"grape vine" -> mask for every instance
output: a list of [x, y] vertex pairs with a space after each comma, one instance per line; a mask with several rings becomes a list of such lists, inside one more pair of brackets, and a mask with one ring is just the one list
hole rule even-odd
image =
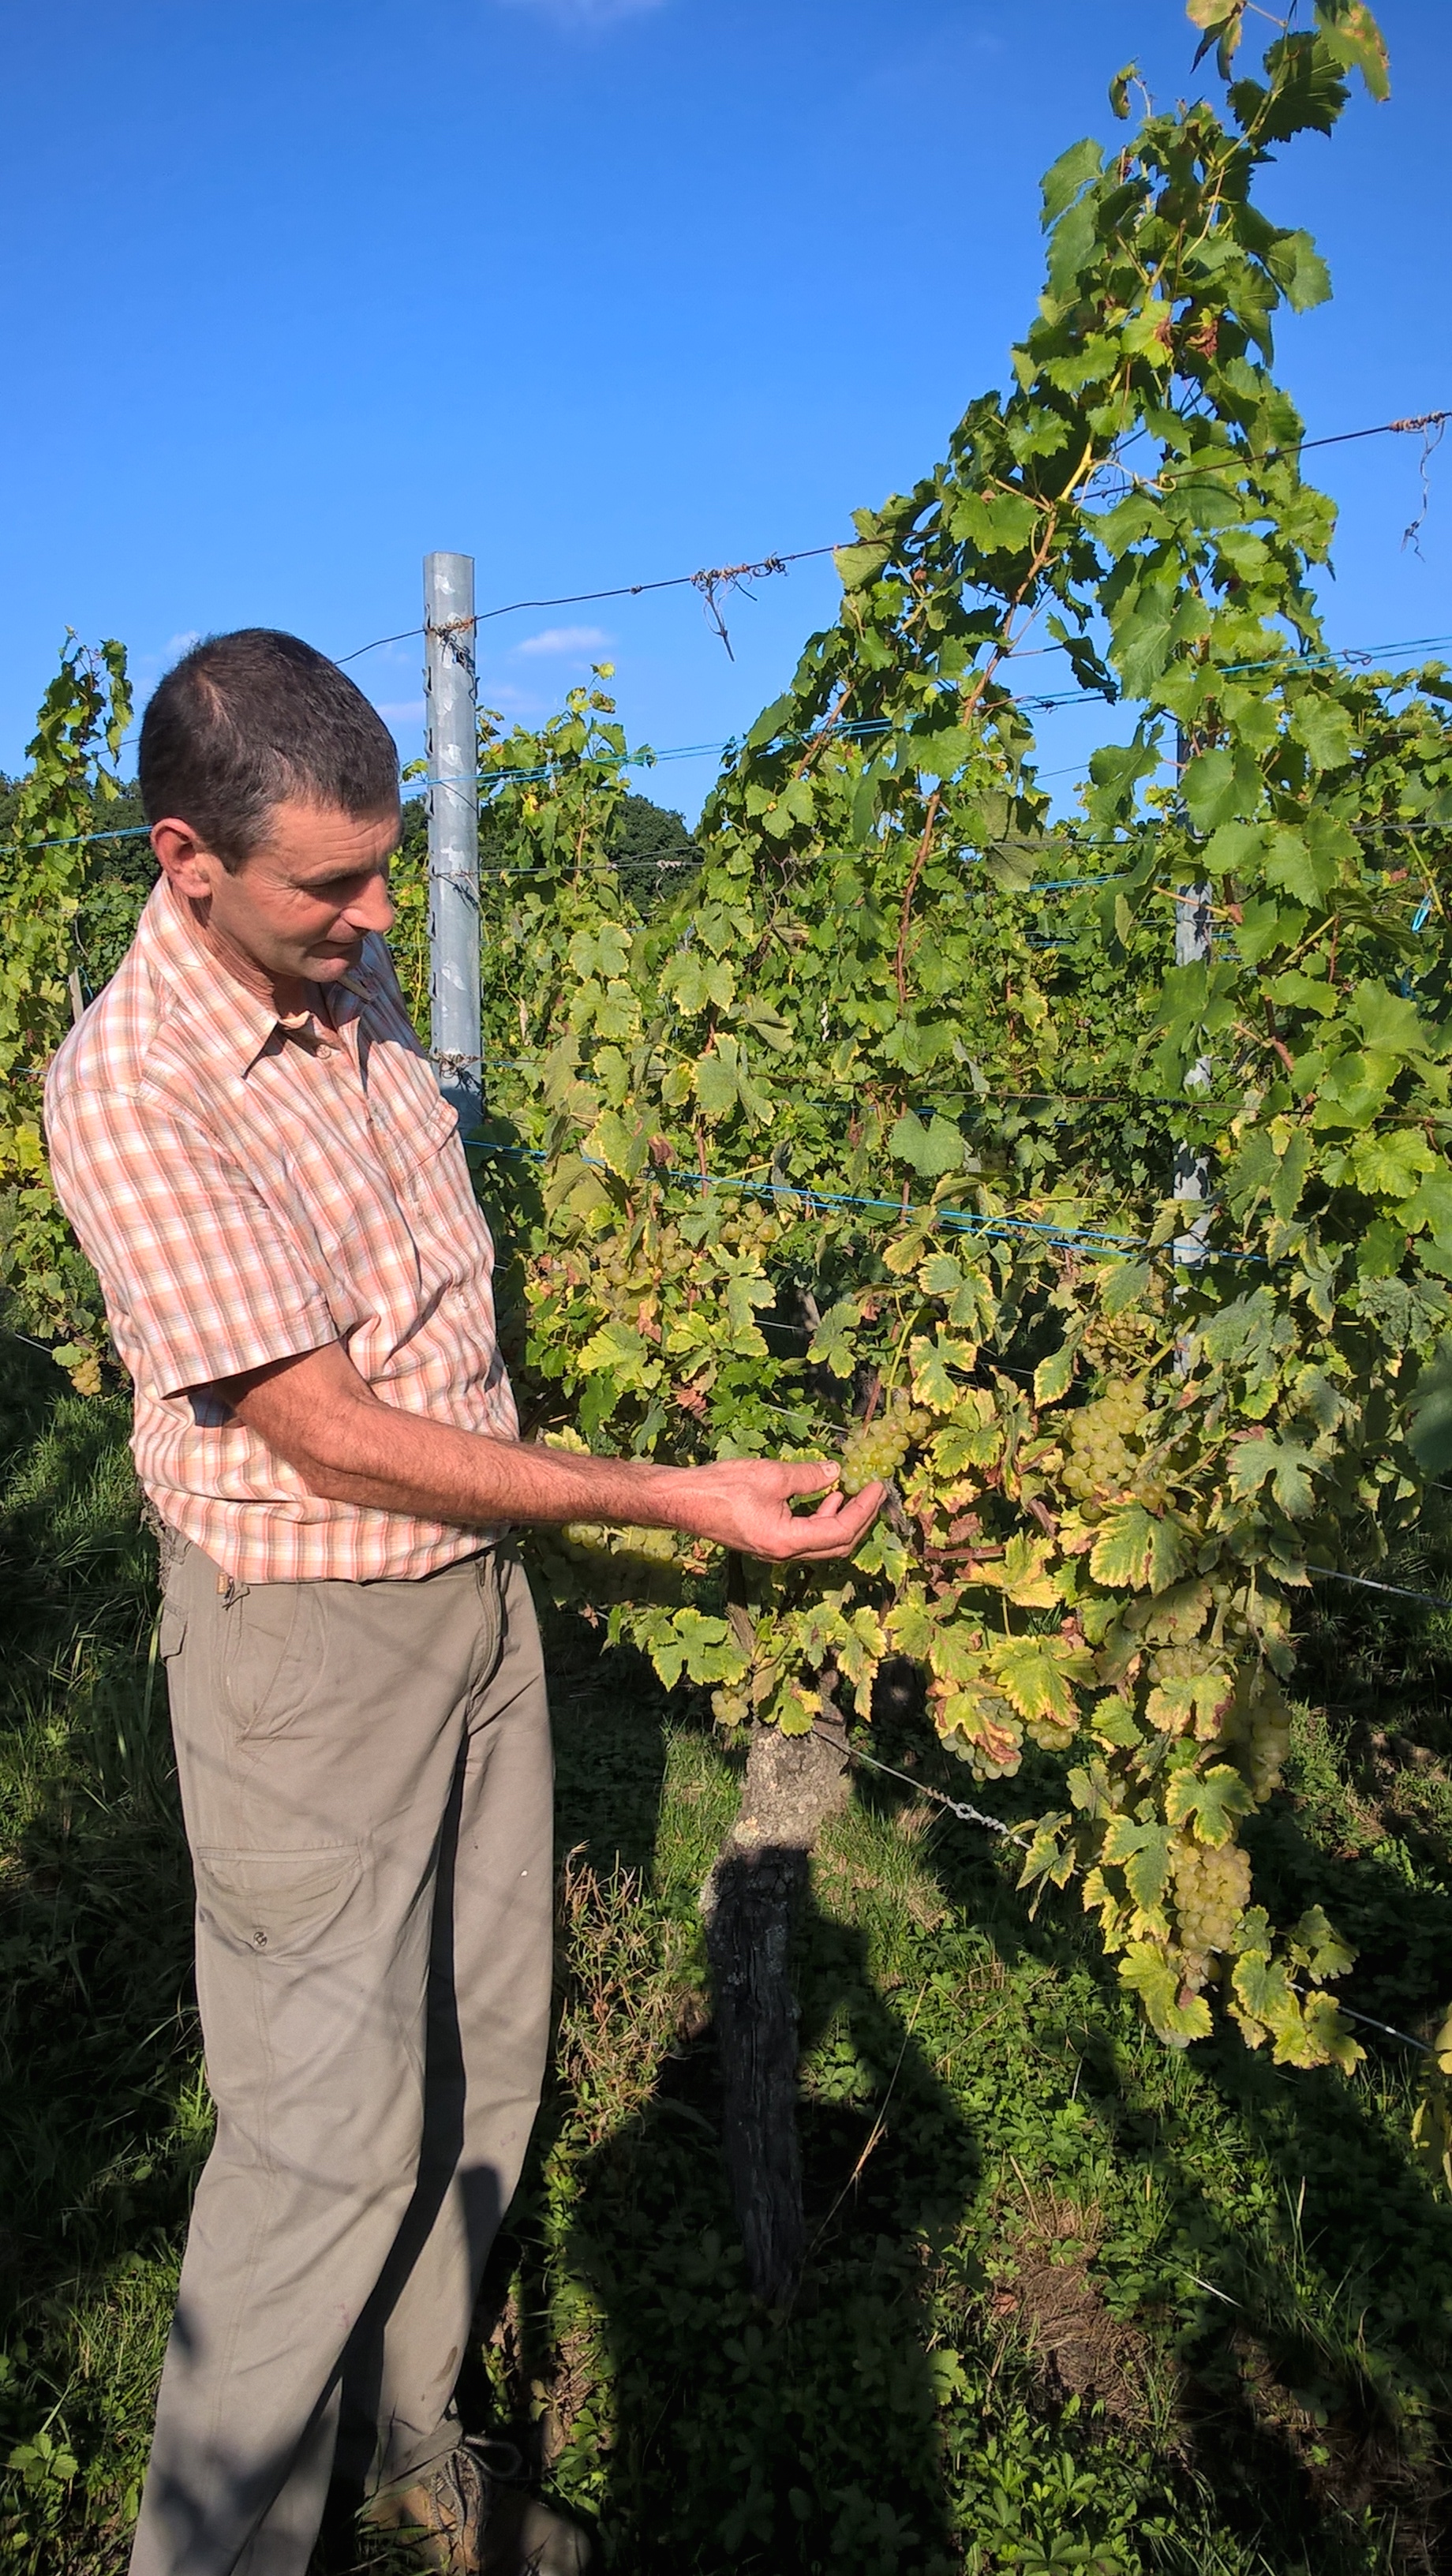
[[6, 954], [0, 973], [0, 1276], [9, 1313], [21, 1328], [46, 1339], [82, 1394], [98, 1392], [107, 1345], [101, 1294], [51, 1191], [42, 1140], [40, 1076], [72, 1021], [71, 976], [78, 964], [74, 929], [94, 865], [87, 834], [105, 828], [106, 810], [122, 791], [116, 764], [132, 710], [124, 650], [112, 641], [91, 652], [71, 638], [41, 705], [27, 764], [0, 846], [0, 900], [6, 925]]
[[[1319, 1910], [1279, 1933], [1255, 1903], [1239, 1826], [1276, 1786], [1287, 1753], [1296, 1610], [1315, 1562], [1372, 1563], [1419, 1506], [1418, 1383], [1452, 1317], [1445, 975], [1420, 930], [1452, 819], [1452, 741], [1445, 674], [1348, 673], [1325, 652], [1310, 582], [1332, 539], [1332, 506], [1300, 473], [1301, 421], [1272, 374], [1274, 317], [1330, 292], [1315, 246], [1255, 206], [1254, 174], [1295, 133], [1335, 126], [1353, 68], [1384, 95], [1385, 53], [1364, 7], [1320, 0], [1311, 30], [1279, 29], [1257, 79], [1234, 76], [1242, 8], [1191, 0], [1229, 98], [1149, 115], [1119, 149], [1076, 143], [1043, 183], [1049, 279], [1007, 393], [973, 402], [932, 475], [869, 512], [838, 557], [843, 609], [748, 736], [707, 807], [689, 902], [636, 914], [608, 863], [623, 749], [603, 687], [580, 695], [553, 738], [485, 742], [505, 770], [489, 828], [530, 876], [485, 879], [490, 1193], [521, 1256], [532, 1411], [549, 1436], [656, 1456], [839, 1455], [848, 1484], [889, 1475], [893, 1505], [846, 1569], [729, 1568], [683, 1541], [579, 1529], [535, 1544], [544, 1577], [713, 1695], [722, 1723], [806, 1731], [826, 1713], [866, 1720], [885, 1656], [921, 1666], [940, 1738], [987, 1780], [1015, 1773], [1029, 1743], [1060, 1761], [1061, 1803], [1037, 1822], [1023, 1884], [1076, 1883], [1157, 2032], [1178, 2045], [1209, 2032], [1216, 2004], [1288, 2064], [1354, 2063], [1358, 2048], [1327, 1987], [1351, 1961]], [[1137, 710], [1135, 735], [1094, 754], [1072, 824], [1051, 821], [1017, 669], [1051, 644], [1085, 692]], [[1207, 1257], [1175, 1258], [1185, 1219], [1170, 1178], [1178, 1144], [1209, 1156], [1214, 1190]], [[1207, 883], [1218, 935], [1209, 962], [1167, 968], [1177, 892]]]
[[[1385, 96], [1385, 49], [1362, 0], [1314, 0], [1312, 27], [1279, 24], [1256, 78], [1238, 72], [1244, 0], [1188, 0], [1227, 97], [1148, 114], [1115, 148], [1076, 142], [1044, 179], [1047, 286], [1001, 393], [971, 403], [935, 471], [858, 520], [838, 559], [843, 604], [728, 765], [707, 808], [688, 894], [637, 907], [613, 862], [628, 750], [601, 670], [542, 734], [481, 728], [487, 1131], [478, 1157], [521, 1321], [514, 1350], [530, 1425], [548, 1438], [674, 1460], [749, 1454], [837, 1457], [848, 1486], [888, 1478], [892, 1502], [848, 1567], [745, 1567], [671, 1536], [576, 1529], [532, 1541], [539, 1577], [713, 1695], [723, 1726], [805, 1733], [825, 1716], [866, 1724], [885, 1657], [918, 1665], [941, 1742], [989, 1781], [1046, 1756], [1063, 1786], [1034, 1827], [1023, 1886], [1075, 1885], [1155, 2030], [1178, 2046], [1208, 2033], [1217, 2007], [1286, 2064], [1354, 2063], [1358, 2048], [1328, 1989], [1351, 1959], [1319, 1910], [1280, 1930], [1257, 1904], [1239, 1828], [1282, 1775], [1297, 1618], [1315, 1564], [1369, 1568], [1417, 1514], [1452, 1343], [1451, 1050], [1439, 875], [1452, 827], [1452, 680], [1346, 669], [1326, 652], [1313, 595], [1334, 512], [1300, 472], [1301, 420], [1273, 373], [1275, 320], [1330, 293], [1315, 245], [1256, 206], [1256, 173], [1294, 135], [1334, 129], [1354, 72]], [[67, 650], [4, 860], [13, 945], [0, 998], [8, 1281], [83, 1385], [99, 1368], [98, 1309], [45, 1185], [32, 1077], [64, 1031], [70, 926], [88, 883], [78, 833], [109, 794], [129, 703], [118, 649]], [[1049, 650], [1087, 697], [1134, 710], [1134, 731], [1093, 754], [1072, 821], [1052, 817], [1020, 675]], [[427, 870], [413, 834], [398, 865], [400, 972], [422, 1010]], [[1203, 886], [1217, 933], [1208, 960], [1168, 966], [1175, 904]], [[1207, 1160], [1209, 1233], [1193, 1246], [1171, 1182], [1177, 1153]], [[1133, 66], [1110, 85], [1113, 116], [1127, 125]]]

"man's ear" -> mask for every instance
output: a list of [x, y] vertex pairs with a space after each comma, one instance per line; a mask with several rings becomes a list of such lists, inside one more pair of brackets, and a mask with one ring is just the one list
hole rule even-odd
[[222, 863], [203, 846], [192, 826], [177, 818], [163, 818], [150, 828], [149, 838], [158, 863], [169, 880], [181, 895], [193, 902], [210, 900]]

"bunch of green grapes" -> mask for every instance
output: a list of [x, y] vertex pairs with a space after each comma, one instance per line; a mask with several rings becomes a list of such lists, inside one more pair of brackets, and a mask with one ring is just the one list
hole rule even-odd
[[1259, 1688], [1251, 1707], [1248, 1746], [1250, 1785], [1258, 1801], [1264, 1801], [1279, 1784], [1291, 1745], [1291, 1710], [1281, 1691], [1269, 1675], [1261, 1675]]
[[1081, 1505], [1101, 1505], [1129, 1492], [1154, 1509], [1162, 1508], [1167, 1496], [1163, 1481], [1146, 1471], [1142, 1457], [1130, 1441], [1145, 1439], [1146, 1411], [1143, 1389], [1135, 1382], [1125, 1382], [1110, 1387], [1105, 1394], [1075, 1411], [1067, 1420], [1067, 1453], [1062, 1482], [1067, 1493]]
[[1188, 1954], [1201, 1958], [1226, 1949], [1233, 1938], [1236, 1925], [1249, 1900], [1251, 1883], [1250, 1863], [1245, 1853], [1234, 1843], [1210, 1849], [1187, 1839], [1178, 1846], [1173, 1861], [1176, 1905], [1182, 1946]]
[[1152, 1675], [1157, 1682], [1194, 1679], [1212, 1670], [1224, 1674], [1225, 1664], [1216, 1662], [1203, 1643], [1193, 1642], [1186, 1645], [1159, 1645], [1152, 1650]]
[[1076, 1410], [1067, 1423], [1067, 1456], [1063, 1479], [1064, 1487], [1077, 1502], [1092, 1502], [1128, 1489], [1138, 1461], [1127, 1441], [1142, 1426], [1144, 1411], [1143, 1392], [1131, 1382], [1111, 1387], [1104, 1395]]
[[849, 1496], [874, 1481], [890, 1481], [897, 1475], [914, 1441], [921, 1438], [929, 1426], [930, 1416], [913, 1406], [899, 1393], [885, 1410], [870, 1423], [856, 1426], [847, 1438], [842, 1452], [841, 1486]]
[[1261, 1666], [1241, 1675], [1234, 1701], [1224, 1720], [1223, 1733], [1227, 1744], [1232, 1747], [1257, 1803], [1263, 1803], [1279, 1784], [1290, 1748], [1292, 1719], [1290, 1707], [1273, 1675]]

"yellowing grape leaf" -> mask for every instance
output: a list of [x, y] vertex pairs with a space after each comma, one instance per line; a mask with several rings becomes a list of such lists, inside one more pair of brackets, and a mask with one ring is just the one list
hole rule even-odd
[[895, 1276], [905, 1277], [917, 1267], [923, 1256], [927, 1237], [921, 1226], [910, 1229], [908, 1233], [887, 1243], [881, 1255], [885, 1266]]
[[974, 1767], [991, 1777], [1006, 1777], [1017, 1770], [1021, 1758], [1022, 1728], [997, 1693], [979, 1688], [951, 1690], [936, 1709], [936, 1721], [940, 1735], [959, 1735], [970, 1749]]
[[1167, 1929], [1160, 1903], [1169, 1875], [1170, 1832], [1158, 1823], [1141, 1824], [1122, 1814], [1109, 1820], [1101, 1850], [1101, 1866], [1121, 1868], [1135, 1903], [1143, 1915], [1154, 1919], [1140, 1929], [1166, 1937]]
[[581, 1374], [589, 1375], [608, 1370], [614, 1373], [622, 1387], [645, 1386], [657, 1383], [662, 1372], [644, 1336], [618, 1319], [612, 1319], [599, 1328], [579, 1352], [577, 1366]]
[[1053, 1549], [1050, 1541], [1017, 1533], [1008, 1540], [1001, 1560], [975, 1563], [972, 1582], [1002, 1589], [1013, 1603], [1022, 1608], [1052, 1608], [1062, 1598], [1059, 1578], [1048, 1568]]
[[[1259, 2045], [1262, 2037], [1276, 2034], [1297, 2011], [1285, 1961], [1273, 1959], [1267, 1949], [1258, 1946], [1248, 1949], [1236, 1963], [1231, 1983], [1252, 2045]], [[1250, 2024], [1258, 2025], [1258, 2036], [1251, 2037]]]
[[745, 1677], [750, 1660], [733, 1637], [726, 1619], [684, 1608], [674, 1612], [665, 1635], [652, 1645], [653, 1660], [667, 1688], [673, 1688], [684, 1671], [695, 1683], [734, 1683]]
[[1175, 1772], [1166, 1789], [1165, 1814], [1171, 1827], [1189, 1821], [1198, 1841], [1215, 1849], [1232, 1840], [1237, 1819], [1253, 1810], [1254, 1798], [1239, 1772], [1230, 1765], [1216, 1765], [1200, 1776], [1191, 1767]]
[[908, 1586], [887, 1611], [885, 1622], [886, 1634], [894, 1651], [913, 1661], [927, 1661], [939, 1624], [937, 1617], [929, 1607], [920, 1586]]
[[1058, 1350], [1040, 1362], [1034, 1372], [1033, 1391], [1035, 1404], [1041, 1407], [1056, 1401], [1066, 1393], [1073, 1380], [1078, 1348], [1077, 1341], [1066, 1341]]
[[958, 1260], [948, 1252], [938, 1251], [931, 1254], [921, 1265], [918, 1272], [918, 1281], [925, 1294], [951, 1298], [965, 1285], [965, 1274]]
[[878, 1664], [887, 1650], [887, 1639], [882, 1624], [870, 1607], [862, 1606], [851, 1617], [836, 1624], [833, 1645], [838, 1669], [858, 1693], [858, 1707], [865, 1705], [863, 1694], [870, 1694]]
[[1143, 1740], [1129, 1703], [1118, 1693], [1109, 1693], [1096, 1704], [1090, 1722], [1091, 1729], [1096, 1738], [1110, 1746], [1122, 1749], [1134, 1749]]
[[792, 1681], [779, 1702], [776, 1721], [783, 1736], [790, 1737], [810, 1734], [823, 1713], [820, 1693], [799, 1681]]
[[1072, 1874], [1075, 1863], [1075, 1854], [1072, 1842], [1065, 1839], [1066, 1831], [1072, 1824], [1072, 1817], [1065, 1812], [1044, 1817], [1038, 1821], [1025, 1857], [1018, 1884], [1020, 1891], [1039, 1885], [1045, 1879], [1062, 1888]]
[[1386, 43], [1366, 0], [1317, 0], [1318, 31], [1339, 62], [1349, 69], [1360, 69], [1371, 98], [1383, 103], [1390, 94], [1389, 61]]
[[1185, 1536], [1175, 1524], [1151, 1514], [1142, 1503], [1132, 1502], [1107, 1514], [1090, 1555], [1090, 1572], [1095, 1580], [1113, 1587], [1128, 1587], [1157, 1593], [1166, 1589], [1183, 1570], [1187, 1556]]
[[1234, 1695], [1233, 1676], [1223, 1668], [1209, 1667], [1201, 1671], [1155, 1682], [1146, 1699], [1145, 1712], [1148, 1721], [1162, 1733], [1175, 1737], [1192, 1731], [1199, 1741], [1211, 1740], [1220, 1730], [1221, 1717]]
[[694, 1076], [696, 1095], [704, 1115], [709, 1118], [725, 1117], [735, 1105], [737, 1098], [737, 1080], [735, 1064], [724, 1061], [720, 1054], [708, 1054], [697, 1060]]
[[965, 1372], [974, 1366], [977, 1354], [970, 1346], [945, 1337], [940, 1333], [930, 1342], [925, 1338], [914, 1339], [910, 1346], [913, 1394], [916, 1401], [940, 1413], [952, 1412], [961, 1391], [959, 1381], [950, 1373], [954, 1368]]
[[1210, 2034], [1212, 2017], [1205, 1997], [1182, 1988], [1176, 1971], [1164, 1954], [1148, 1942], [1133, 1943], [1119, 1962], [1119, 1977], [1139, 1998], [1153, 2030], [1168, 2045], [1183, 2047]]
[[997, 1422], [988, 1422], [965, 1423], [958, 1421], [937, 1432], [930, 1444], [929, 1455], [933, 1470], [938, 1477], [951, 1481], [971, 1468], [995, 1464], [1003, 1448], [1003, 1436]]
[[1025, 1719], [1048, 1718], [1061, 1725], [1076, 1726], [1078, 1713], [1073, 1684], [1092, 1679], [1092, 1660], [1085, 1651], [1061, 1637], [1023, 1637], [995, 1640], [991, 1651], [994, 1670], [1000, 1687]]
[[1448, 2191], [1452, 2193], [1452, 2109], [1444, 2076], [1434, 2072], [1428, 2079], [1423, 2097], [1419, 2103], [1412, 2124], [1412, 2140], [1419, 2160], [1435, 2181], [1440, 2180]]
[[982, 1679], [986, 1670], [983, 1631], [979, 1627], [962, 1618], [942, 1622], [933, 1628], [928, 1648], [928, 1658], [935, 1678], [947, 1685], [974, 1685]]
[[1351, 2074], [1365, 2054], [1334, 1999], [1323, 1993], [1314, 1993], [1305, 1998], [1302, 2011], [1302, 2053], [1294, 2062], [1307, 2067], [1325, 2064], [1335, 2065], [1343, 2074]]

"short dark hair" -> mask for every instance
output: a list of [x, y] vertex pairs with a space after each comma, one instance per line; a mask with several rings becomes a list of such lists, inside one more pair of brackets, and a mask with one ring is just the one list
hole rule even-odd
[[148, 824], [171, 815], [185, 822], [229, 870], [236, 870], [262, 845], [270, 811], [284, 799], [297, 799], [362, 817], [382, 815], [399, 802], [398, 755], [392, 736], [376, 710], [344, 671], [305, 642], [285, 632], [255, 627], [208, 638], [191, 648], [163, 678], [147, 705], [140, 734], [137, 778]]

